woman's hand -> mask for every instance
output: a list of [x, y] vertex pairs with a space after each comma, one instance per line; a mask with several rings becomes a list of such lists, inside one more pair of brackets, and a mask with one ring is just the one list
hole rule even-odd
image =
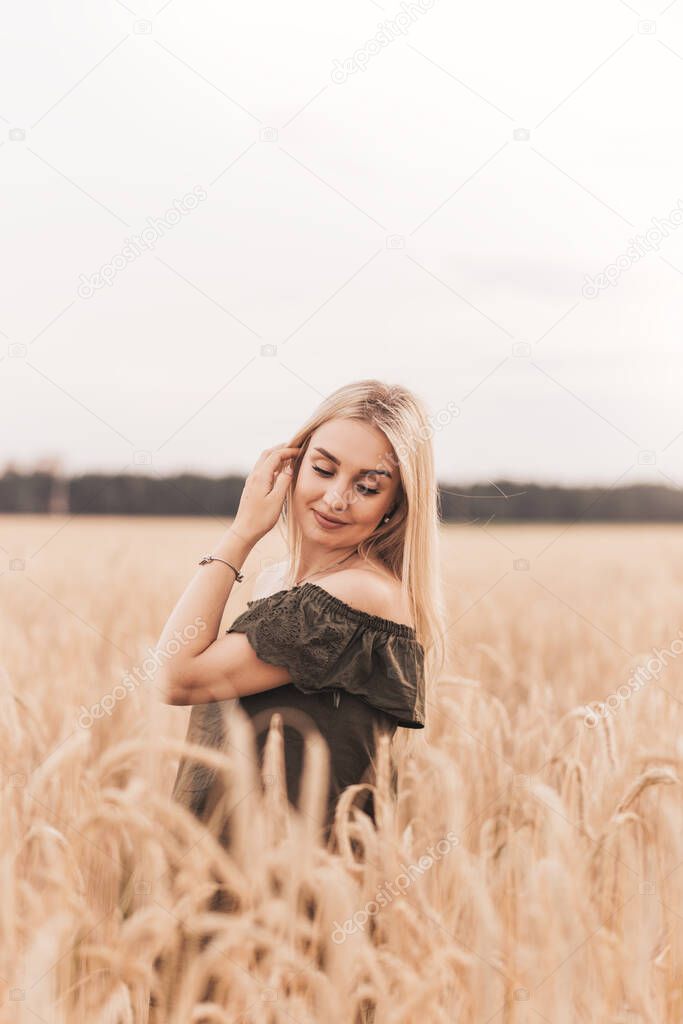
[[237, 534], [255, 543], [272, 529], [280, 515], [288, 487], [292, 479], [293, 461], [301, 448], [280, 445], [263, 451], [245, 482], [238, 509], [232, 527]]

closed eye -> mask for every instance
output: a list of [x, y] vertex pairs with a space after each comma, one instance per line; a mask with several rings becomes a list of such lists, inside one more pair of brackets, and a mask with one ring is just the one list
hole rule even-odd
[[[364, 485], [360, 484], [358, 486], [361, 492], [362, 493], [368, 495], [375, 495], [380, 493], [379, 490], [369, 488]], [[328, 471], [316, 466], [312, 466], [315, 472], [325, 477], [329, 477], [333, 475], [332, 471]]]

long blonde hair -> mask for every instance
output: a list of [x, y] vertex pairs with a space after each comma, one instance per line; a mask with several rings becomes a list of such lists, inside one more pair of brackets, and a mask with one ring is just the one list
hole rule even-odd
[[440, 549], [441, 510], [431, 437], [433, 431], [423, 403], [412, 391], [400, 385], [388, 385], [374, 378], [346, 384], [328, 396], [287, 444], [302, 448], [295, 462], [293, 476], [282, 510], [281, 521], [285, 529], [289, 561], [285, 585], [288, 589], [299, 574], [301, 551], [301, 528], [288, 513], [300, 466], [314, 430], [333, 418], [353, 419], [373, 425], [384, 432], [394, 451], [384, 455], [399, 467], [399, 479], [393, 515], [358, 546], [362, 557], [371, 556], [384, 564], [401, 584], [413, 615], [416, 638], [425, 648], [425, 678], [427, 714], [433, 687], [445, 664], [445, 611]]

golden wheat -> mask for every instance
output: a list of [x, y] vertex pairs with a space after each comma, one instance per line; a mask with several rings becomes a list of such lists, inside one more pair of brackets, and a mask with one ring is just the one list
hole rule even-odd
[[[674, 656], [646, 685], [623, 696], [632, 668], [680, 637], [683, 582], [683, 529], [673, 526], [521, 525], [444, 528], [443, 558], [449, 602], [449, 669], [427, 696], [428, 729], [377, 751], [376, 828], [356, 807], [366, 786], [348, 788], [338, 803], [334, 847], [318, 842], [328, 751], [309, 736], [299, 814], [284, 800], [282, 721], [273, 720], [261, 772], [248, 720], [233, 705], [229, 714], [230, 742], [222, 751], [184, 743], [189, 709], [163, 705], [153, 672], [90, 723], [84, 714], [145, 660], [199, 556], [228, 524], [212, 520], [23, 517], [1, 519], [6, 562], [0, 579], [3, 826], [2, 830], [0, 1022], [68, 1024], [233, 1024], [237, 1021], [291, 1024], [410, 1024], [414, 1021], [507, 1024], [551, 1020], [556, 1024], [678, 1024], [683, 1018], [683, 802], [681, 798], [683, 659]], [[220, 781], [205, 825], [169, 798], [181, 755], [195, 758]], [[247, 580], [281, 550], [267, 537], [246, 562]], [[250, 583], [232, 594], [224, 626], [243, 608]], [[618, 704], [601, 714], [609, 695], [620, 693]], [[392, 768], [397, 773], [398, 797], [391, 794]]]

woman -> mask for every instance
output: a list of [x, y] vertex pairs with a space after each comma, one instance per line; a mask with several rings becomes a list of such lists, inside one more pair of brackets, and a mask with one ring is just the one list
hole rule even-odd
[[[221, 748], [226, 741], [221, 702], [235, 698], [253, 724], [261, 763], [271, 715], [278, 710], [283, 717], [288, 800], [297, 806], [301, 781], [303, 742], [301, 723], [310, 723], [326, 741], [331, 759], [324, 835], [328, 837], [339, 795], [347, 786], [373, 779], [375, 746], [380, 733], [393, 737], [397, 728], [424, 728], [427, 684], [443, 666], [443, 619], [438, 542], [438, 500], [430, 428], [421, 401], [406, 388], [369, 380], [347, 384], [328, 397], [288, 444], [264, 450], [246, 481], [235, 519], [210, 556], [206, 556], [168, 620], [158, 644], [161, 649], [189, 624], [201, 619], [207, 626], [165, 662], [166, 702], [175, 705], [193, 705], [187, 739]], [[287, 527], [288, 555], [276, 580], [259, 577], [256, 594], [222, 637], [217, 638], [225, 604], [248, 553], [281, 517]], [[216, 771], [182, 759], [173, 794], [203, 820], [215, 803]], [[373, 817], [372, 804], [364, 808]]]

